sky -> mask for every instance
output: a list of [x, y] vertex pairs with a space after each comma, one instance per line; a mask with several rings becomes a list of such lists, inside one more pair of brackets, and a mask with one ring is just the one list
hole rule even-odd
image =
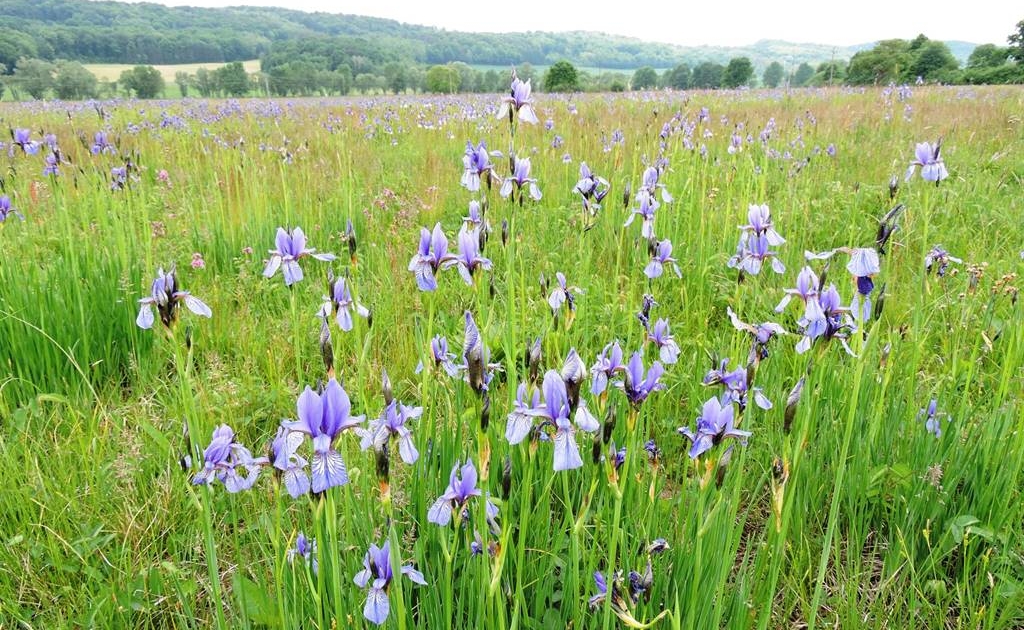
[[686, 46], [705, 45], [737, 46], [751, 44], [761, 39], [778, 39], [792, 42], [851, 45], [892, 38], [911, 39], [921, 32], [932, 39], [1004, 44], [1016, 23], [1024, 18], [1024, 7], [1011, 0], [910, 0], [858, 0], [850, 3], [825, 0], [734, 0], [730, 2], [671, 0], [661, 2], [528, 0], [154, 0], [172, 6], [224, 7], [237, 5], [280, 6], [299, 10], [376, 16], [452, 30], [493, 32], [586, 30], [636, 37], [646, 41], [672, 43]]

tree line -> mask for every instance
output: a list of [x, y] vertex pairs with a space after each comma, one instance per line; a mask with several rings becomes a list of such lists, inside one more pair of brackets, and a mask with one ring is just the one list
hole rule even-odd
[[[679, 63], [661, 72], [648, 64], [630, 73], [612, 70], [589, 72], [578, 69], [573, 63], [561, 59], [542, 72], [529, 62], [520, 63], [516, 69], [521, 79], [532, 79], [536, 89], [552, 92], [645, 90], [662, 88], [681, 89], [842, 85], [886, 85], [896, 83], [1024, 83], [1024, 20], [1020, 21], [1004, 46], [987, 44], [976, 47], [962, 69], [946, 45], [921, 35], [912, 40], [886, 40], [845, 60], [834, 60], [812, 65], [807, 62], [788, 68], [778, 61], [771, 61], [760, 74], [747, 56], [734, 57], [724, 64], [706, 60], [695, 64]], [[249, 95], [290, 96], [401, 93], [501, 92], [508, 88], [508, 70], [477, 69], [462, 61], [430, 65], [411, 62], [385, 47], [375, 48], [359, 37], [322, 38], [273, 43], [261, 59], [260, 72], [247, 73], [241, 62], [232, 62], [213, 69], [200, 68], [194, 73], [178, 71], [173, 81], [180, 96], [237, 97]], [[141, 64], [123, 72], [117, 81], [100, 81], [77, 61], [21, 57], [10, 68], [0, 63], [0, 99], [6, 91], [12, 98], [41, 98], [82, 99], [121, 95], [148, 98], [167, 95], [167, 86], [161, 73], [151, 65]]]

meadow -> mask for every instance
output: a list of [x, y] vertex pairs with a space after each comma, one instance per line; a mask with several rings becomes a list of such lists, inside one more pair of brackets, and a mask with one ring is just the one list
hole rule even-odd
[[0, 189], [0, 582], [0, 628], [737, 628], [1018, 628], [1024, 626], [1024, 550], [1021, 267], [1024, 263], [1024, 92], [1018, 87], [923, 87], [521, 96], [503, 111], [502, 95], [330, 99], [2, 104], [0, 115], [11, 130]]

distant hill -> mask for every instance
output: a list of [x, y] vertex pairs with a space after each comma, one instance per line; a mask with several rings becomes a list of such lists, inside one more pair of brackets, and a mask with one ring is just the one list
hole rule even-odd
[[[758, 70], [775, 60], [790, 68], [805, 62], [814, 64], [834, 58], [847, 60], [855, 51], [872, 47], [873, 43], [850, 47], [765, 40], [743, 47], [685, 47], [593, 32], [466, 33], [403, 23], [392, 20], [362, 16], [303, 12], [281, 8], [237, 7], [214, 9], [84, 0], [3, 0], [0, 4], [0, 62], [10, 68], [19, 57], [64, 58], [93, 63], [167, 64], [206, 63], [248, 60], [264, 56], [276, 42], [336, 36], [362, 50], [373, 50], [374, 60], [439, 64], [458, 60], [473, 65], [507, 65], [528, 62], [542, 67], [564, 58], [580, 66], [609, 70], [632, 70], [646, 65], [665, 69], [685, 61], [692, 66], [705, 60], [726, 64], [732, 57], [748, 56]], [[975, 45], [965, 42], [948, 42], [954, 55], [963, 63]]]

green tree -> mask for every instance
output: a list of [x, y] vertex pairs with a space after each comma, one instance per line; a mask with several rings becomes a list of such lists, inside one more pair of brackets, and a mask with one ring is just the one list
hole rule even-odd
[[[856, 53], [850, 60], [846, 75], [846, 81], [851, 84], [858, 85], [875, 85], [886, 84], [903, 79], [914, 59], [915, 53], [910, 50], [911, 44], [904, 40], [899, 39], [883, 40], [870, 49]], [[918, 47], [925, 45], [919, 42]]]
[[249, 78], [241, 62], [233, 62], [217, 68], [214, 72], [214, 81], [219, 91], [229, 96], [240, 97], [248, 93], [250, 88], [250, 83]]
[[731, 88], [737, 88], [741, 86], [748, 85], [753, 76], [754, 72], [753, 66], [749, 58], [745, 57], [731, 58], [725, 69], [722, 81], [725, 86]]
[[0, 63], [0, 101], [2, 101], [5, 89], [5, 85], [4, 81], [7, 70], [6, 64]]
[[454, 93], [459, 90], [461, 83], [461, 76], [456, 69], [448, 65], [436, 65], [429, 68], [425, 77], [425, 89], [430, 92], [437, 93]]
[[64, 100], [82, 100], [98, 97], [98, 79], [79, 62], [62, 60], [57, 62], [54, 83], [54, 90], [57, 98]]
[[720, 64], [706, 61], [696, 66], [693, 71], [691, 84], [693, 88], [700, 89], [716, 89], [721, 87], [725, 67]]
[[576, 67], [569, 62], [564, 60], [556, 63], [549, 68], [544, 77], [543, 82], [544, 90], [548, 92], [574, 92], [579, 90], [579, 74]]
[[784, 74], [784, 68], [779, 62], [774, 61], [768, 65], [763, 74], [762, 79], [765, 86], [771, 88], [775, 88], [779, 86], [782, 81]]
[[972, 52], [967, 61], [967, 68], [990, 68], [1002, 66], [1010, 59], [1010, 48], [999, 46], [992, 44], [983, 44], [976, 47]]
[[178, 86], [182, 97], [187, 98], [188, 94], [188, 90], [192, 82], [191, 76], [186, 71], [177, 71], [175, 74], [175, 82]]
[[691, 83], [691, 69], [689, 65], [685, 63], [680, 63], [670, 70], [666, 72], [663, 78], [663, 84], [667, 87], [680, 90], [684, 90], [689, 88]]
[[1009, 35], [1007, 41], [1010, 48], [1010, 56], [1019, 64], [1024, 64], [1024, 19], [1016, 24], [1016, 31]]
[[25, 33], [19, 32], [11, 28], [0, 28], [0, 63], [10, 70], [16, 67], [18, 61], [23, 58], [37, 58], [39, 54], [38, 47], [31, 36]]
[[353, 82], [353, 86], [360, 94], [370, 94], [376, 91], [382, 87], [382, 81], [375, 75], [371, 73], [360, 73], [355, 76]]
[[790, 84], [795, 87], [802, 87], [807, 85], [814, 73], [814, 69], [810, 64], [802, 62], [793, 75]]
[[15, 71], [15, 78], [18, 88], [23, 90], [35, 99], [43, 99], [47, 92], [55, 87], [54, 75], [55, 69], [54, 65], [41, 59], [22, 58], [18, 61]]
[[162, 93], [165, 86], [163, 77], [155, 67], [147, 65], [137, 65], [131, 69], [123, 71], [120, 77], [119, 82], [124, 89], [139, 99], [151, 99]]
[[215, 87], [214, 79], [211, 72], [206, 67], [199, 67], [196, 71], [193, 83], [196, 88], [202, 97], [209, 97], [213, 95]]
[[645, 66], [636, 70], [633, 75], [631, 82], [631, 89], [636, 90], [652, 89], [658, 86], [658, 76], [656, 70], [650, 66]]
[[385, 65], [383, 69], [383, 73], [389, 90], [396, 94], [404, 92], [408, 86], [408, 77], [405, 63], [392, 62]]
[[809, 83], [816, 86], [833, 85], [842, 84], [846, 78], [846, 71], [847, 67], [845, 62], [840, 60], [820, 63]]
[[946, 44], [940, 41], [928, 41], [917, 50], [917, 54], [910, 67], [908, 79], [921, 77], [925, 80], [951, 82], [955, 79], [955, 75], [959, 65]]

